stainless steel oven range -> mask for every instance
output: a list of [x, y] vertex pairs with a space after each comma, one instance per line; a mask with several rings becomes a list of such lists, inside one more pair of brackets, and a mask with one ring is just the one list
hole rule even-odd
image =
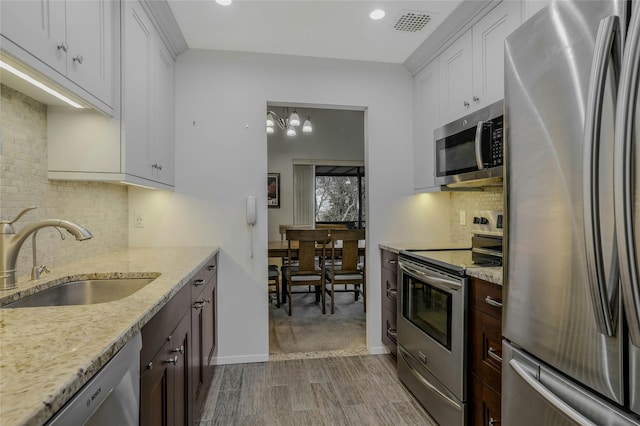
[[398, 374], [400, 378], [438, 423], [442, 425], [466, 425], [467, 395], [466, 372], [466, 334], [467, 286], [466, 267], [473, 264], [471, 250], [449, 250], [443, 251], [399, 252], [398, 285], [400, 293], [398, 311]]

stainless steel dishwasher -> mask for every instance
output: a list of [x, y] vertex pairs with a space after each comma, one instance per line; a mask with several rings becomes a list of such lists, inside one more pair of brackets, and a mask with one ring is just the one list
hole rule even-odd
[[139, 424], [140, 370], [140, 351], [142, 347], [141, 333], [137, 333], [84, 387], [80, 389], [68, 403], [50, 419], [47, 425], [109, 425], [133, 426]]

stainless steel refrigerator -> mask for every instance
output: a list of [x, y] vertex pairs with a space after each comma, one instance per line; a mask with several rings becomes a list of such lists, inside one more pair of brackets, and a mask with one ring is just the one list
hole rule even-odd
[[502, 424], [507, 426], [536, 425], [640, 425], [640, 285], [638, 280], [640, 240], [640, 106], [638, 95], [638, 70], [640, 63], [640, 6], [626, 1], [588, 1], [560, 0], [541, 10], [505, 40], [505, 123], [507, 247], [503, 333]]

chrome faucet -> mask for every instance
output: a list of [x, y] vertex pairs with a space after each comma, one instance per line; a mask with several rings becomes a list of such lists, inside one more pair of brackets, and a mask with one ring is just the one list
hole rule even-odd
[[13, 226], [24, 214], [37, 207], [29, 207], [18, 214], [17, 217], [10, 221], [0, 221], [0, 290], [8, 290], [16, 287], [16, 264], [19, 251], [28, 236], [42, 228], [47, 227], [55, 227], [64, 228], [78, 240], [80, 241], [92, 238], [93, 236], [86, 228], [71, 222], [59, 219], [48, 219], [37, 222], [22, 229], [16, 233]]

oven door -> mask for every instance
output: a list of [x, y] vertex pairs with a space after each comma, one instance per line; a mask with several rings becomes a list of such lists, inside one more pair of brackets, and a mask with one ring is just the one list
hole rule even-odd
[[465, 318], [467, 278], [443, 272], [401, 257], [398, 262], [399, 266], [400, 303], [398, 317], [398, 344], [415, 359], [460, 401], [466, 401], [466, 382], [465, 378], [466, 364], [465, 350], [466, 336]]

